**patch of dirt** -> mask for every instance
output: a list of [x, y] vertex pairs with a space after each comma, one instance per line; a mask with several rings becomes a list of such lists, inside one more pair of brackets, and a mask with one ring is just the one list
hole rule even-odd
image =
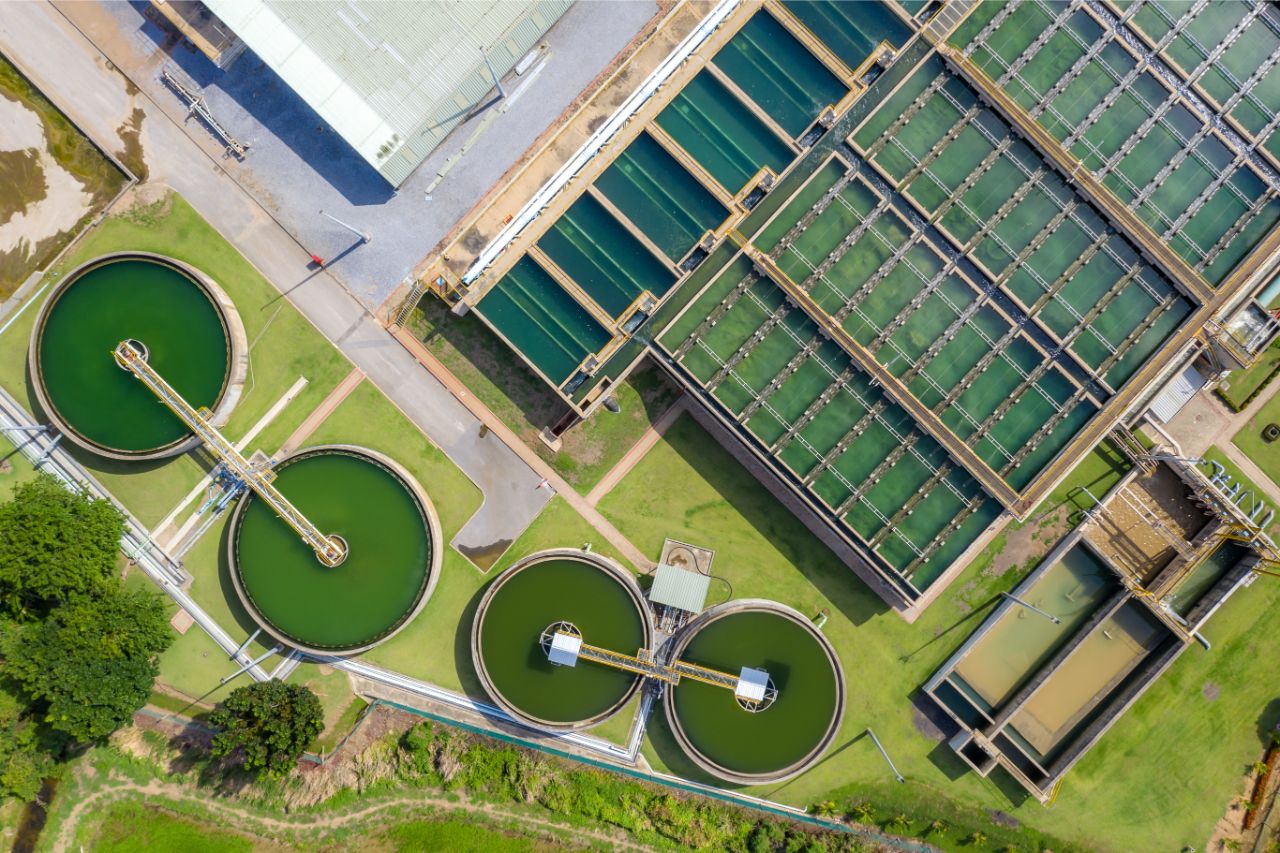
[[1218, 700], [1220, 693], [1220, 686], [1211, 681], [1207, 681], [1202, 688], [1202, 694], [1206, 700], [1211, 702]]
[[145, 114], [141, 108], [135, 107], [128, 120], [120, 125], [116, 132], [123, 145], [123, 150], [117, 151], [115, 155], [134, 176], [141, 182], [146, 182], [148, 175], [148, 169], [144, 157], [140, 138], [142, 122]]
[[4, 224], [33, 203], [37, 203], [44, 198], [46, 182], [43, 165], [33, 149], [0, 151], [0, 185], [6, 189], [0, 195], [0, 225]]
[[1012, 829], [1016, 829], [1020, 828], [1020, 823], [1016, 818], [1009, 814], [1000, 810], [990, 810], [988, 813], [992, 821], [1000, 826]]
[[158, 221], [168, 215], [172, 206], [172, 197], [170, 187], [161, 183], [147, 183], [136, 185], [121, 201], [117, 208], [120, 217], [137, 224], [144, 225]]
[[[1208, 841], [1204, 848], [1205, 851], [1218, 851], [1227, 850], [1230, 843], [1234, 841], [1238, 842], [1244, 834], [1243, 821], [1246, 814], [1245, 804], [1248, 798], [1247, 793], [1232, 798], [1227, 807], [1226, 811], [1216, 824]], [[1252, 791], [1256, 775], [1251, 767], [1241, 780], [1239, 789], [1244, 792]]]
[[993, 559], [991, 564], [983, 573], [988, 576], [1000, 576], [1013, 569], [1031, 569], [1072, 527], [1068, 506], [1061, 506], [1034, 522], [1030, 522], [1016, 528], [1010, 525], [1004, 549]]
[[474, 227], [466, 232], [462, 239], [462, 245], [468, 251], [474, 253], [478, 253], [484, 248], [488, 241], [486, 237], [476, 228]]

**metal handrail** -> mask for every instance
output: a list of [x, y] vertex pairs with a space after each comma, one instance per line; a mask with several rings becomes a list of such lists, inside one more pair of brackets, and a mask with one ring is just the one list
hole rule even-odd
[[251, 489], [311, 546], [322, 563], [330, 568], [339, 565], [347, 557], [347, 544], [338, 537], [325, 535], [271, 484], [276, 475], [271, 469], [254, 466], [211, 423], [209, 409], [195, 409], [150, 366], [141, 350], [132, 341], [124, 340], [112, 351], [117, 364], [140, 380], [202, 441]]

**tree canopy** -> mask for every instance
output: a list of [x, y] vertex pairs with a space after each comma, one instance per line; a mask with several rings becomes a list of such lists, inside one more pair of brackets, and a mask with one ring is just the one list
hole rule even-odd
[[323, 709], [316, 695], [306, 686], [289, 684], [274, 679], [267, 682], [256, 683], [236, 689], [210, 714], [209, 723], [221, 731], [213, 738], [212, 751], [215, 756], [228, 756], [240, 749], [240, 763], [245, 769], [258, 771], [260, 777], [281, 778], [290, 772], [308, 745], [323, 729]]
[[44, 712], [44, 723], [82, 742], [104, 738], [129, 720], [133, 712], [145, 703], [158, 670], [158, 656], [172, 641], [161, 599], [148, 591], [126, 591], [118, 585], [106, 586], [97, 596], [78, 598], [55, 609], [43, 622], [16, 625], [0, 642], [5, 658], [4, 674]]
[[4, 685], [0, 682], [0, 798], [9, 796], [24, 800], [34, 799], [40, 787], [43, 777], [50, 769], [52, 761], [39, 736], [36, 725], [30, 718], [27, 707], [20, 697], [4, 689]]
[[52, 608], [77, 596], [95, 593], [114, 576], [125, 519], [109, 502], [93, 499], [82, 493], [68, 491], [53, 475], [43, 474], [18, 486], [10, 500], [0, 505], [0, 609], [21, 620], [42, 618]]

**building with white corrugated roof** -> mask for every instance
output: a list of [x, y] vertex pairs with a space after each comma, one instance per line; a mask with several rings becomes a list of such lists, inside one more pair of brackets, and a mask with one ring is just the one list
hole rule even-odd
[[[536, 46], [544, 34], [572, 5], [572, 0], [343, 0], [204, 0], [203, 6], [275, 72], [393, 186], [400, 186], [451, 130], [495, 93], [494, 75], [506, 75]], [[200, 48], [201, 42], [188, 33], [180, 15], [166, 14]], [[155, 0], [157, 8], [180, 5], [173, 1]]]

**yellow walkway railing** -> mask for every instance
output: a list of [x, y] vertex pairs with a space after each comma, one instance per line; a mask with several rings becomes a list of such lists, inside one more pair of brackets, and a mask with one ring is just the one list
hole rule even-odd
[[209, 409], [196, 410], [149, 365], [142, 351], [131, 341], [121, 341], [113, 352], [117, 364], [140, 380], [199, 438], [226, 464], [228, 468], [263, 500], [313, 548], [319, 560], [328, 567], [337, 566], [347, 557], [347, 545], [340, 538], [324, 535], [271, 484], [276, 475], [271, 469], [254, 466], [211, 423]]

